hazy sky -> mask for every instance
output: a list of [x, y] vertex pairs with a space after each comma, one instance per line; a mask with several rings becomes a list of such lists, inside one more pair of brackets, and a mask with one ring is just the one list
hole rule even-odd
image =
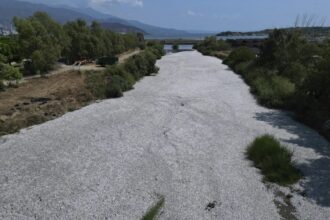
[[266, 28], [292, 26], [298, 14], [307, 14], [315, 17], [314, 21], [320, 26], [322, 20], [326, 19], [326, 25], [330, 24], [328, 16], [330, 13], [330, 0], [26, 0], [33, 2], [48, 2], [62, 4], [69, 4], [76, 7], [87, 6], [106, 13], [124, 18], [138, 20], [150, 24], [166, 27], [170, 27], [189, 30], [212, 30], [216, 31], [235, 30], [256, 30]]

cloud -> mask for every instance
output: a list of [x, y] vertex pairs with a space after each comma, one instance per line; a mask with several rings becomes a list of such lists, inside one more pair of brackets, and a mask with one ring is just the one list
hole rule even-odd
[[128, 4], [132, 6], [141, 7], [143, 7], [143, 0], [89, 0], [89, 5], [93, 7], [103, 6], [115, 4]]
[[187, 13], [188, 16], [197, 16], [202, 17], [203, 15], [203, 14], [195, 12], [191, 10], [188, 10]]

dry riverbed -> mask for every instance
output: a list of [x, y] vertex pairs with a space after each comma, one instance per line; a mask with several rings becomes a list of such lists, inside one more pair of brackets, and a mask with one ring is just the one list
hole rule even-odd
[[[285, 112], [266, 109], [257, 105], [244, 82], [217, 59], [204, 56], [195, 51], [168, 55], [157, 62], [161, 72], [156, 76], [147, 77], [135, 85], [135, 90], [125, 93], [125, 97], [96, 103], [43, 124], [0, 139], [0, 218], [101, 219], [139, 219], [162, 195], [165, 199], [165, 204], [160, 215], [160, 219], [240, 219], [248, 220], [262, 219], [330, 219], [330, 147], [328, 142], [314, 131], [290, 118]], [[265, 133], [273, 134], [294, 151], [294, 160], [305, 175], [305, 179], [289, 189], [263, 183], [261, 175], [245, 157], [244, 153], [247, 145], [256, 137]]]

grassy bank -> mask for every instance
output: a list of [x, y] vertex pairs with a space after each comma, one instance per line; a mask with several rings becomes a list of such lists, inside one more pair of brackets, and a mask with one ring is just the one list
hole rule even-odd
[[[314, 42], [310, 42], [305, 39], [298, 29], [288, 31], [282, 30], [275, 30], [264, 43], [258, 54], [254, 49], [243, 47], [235, 49], [224, 59], [224, 63], [230, 67], [238, 74], [240, 74], [245, 81], [250, 87], [252, 92], [260, 104], [268, 107], [289, 110], [294, 112], [296, 119], [314, 128], [330, 140], [330, 41], [326, 41], [318, 43]], [[203, 45], [195, 47], [204, 54], [212, 55], [219, 48], [213, 41], [208, 40], [200, 44]]]
[[287, 185], [295, 183], [299, 180], [302, 176], [299, 170], [294, 167], [292, 160], [292, 154], [287, 148], [283, 146], [273, 137], [269, 135], [265, 135], [255, 139], [248, 147], [247, 152], [247, 157], [253, 162], [255, 167], [259, 168], [264, 177], [264, 180], [282, 185]]

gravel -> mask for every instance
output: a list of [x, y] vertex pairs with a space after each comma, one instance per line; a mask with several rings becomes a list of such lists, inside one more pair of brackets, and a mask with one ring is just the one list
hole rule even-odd
[[[274, 202], [276, 195], [275, 190], [280, 190], [289, 195], [295, 208], [292, 212], [300, 219], [330, 219], [330, 144], [314, 131], [292, 120], [286, 112], [271, 110], [258, 106], [243, 81], [216, 58], [202, 56], [197, 51], [169, 55], [157, 62], [161, 72], [156, 76], [147, 77], [137, 84], [135, 89], [125, 94], [124, 98], [108, 100], [96, 103], [52, 121], [22, 131], [18, 134], [3, 137], [0, 141], [0, 218], [21, 219], [139, 219], [161, 196], [165, 196], [165, 204], [159, 219], [224, 219], [264, 220], [281, 218], [279, 210]], [[271, 187], [263, 183], [261, 175], [244, 156], [245, 148], [255, 137], [266, 133], [273, 134], [294, 151], [294, 158], [297, 165], [305, 173], [306, 178], [298, 184], [290, 188]]]

